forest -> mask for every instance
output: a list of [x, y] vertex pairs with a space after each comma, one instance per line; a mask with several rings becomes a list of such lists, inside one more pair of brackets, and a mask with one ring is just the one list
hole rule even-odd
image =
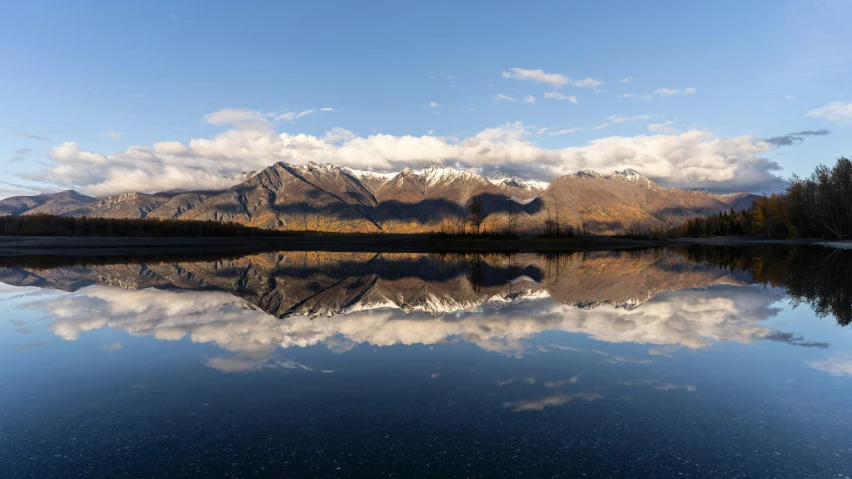
[[841, 157], [832, 168], [821, 165], [807, 178], [793, 176], [784, 192], [759, 198], [748, 211], [731, 211], [706, 217], [691, 219], [668, 232], [668, 237], [701, 237], [743, 235], [782, 239], [787, 238], [818, 238], [842, 240], [852, 236], [852, 161]]
[[0, 216], [0, 235], [9, 236], [88, 236], [111, 237], [256, 237], [291, 236], [300, 234], [286, 231], [261, 229], [237, 224], [212, 221], [162, 220], [154, 219], [128, 219], [73, 217], [65, 217], [42, 214], [18, 216]]

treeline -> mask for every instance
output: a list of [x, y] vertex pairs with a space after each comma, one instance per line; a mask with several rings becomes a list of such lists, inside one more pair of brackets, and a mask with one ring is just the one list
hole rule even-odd
[[21, 216], [0, 216], [0, 235], [9, 236], [83, 236], [106, 237], [254, 237], [291, 236], [299, 233], [254, 228], [232, 223], [209, 221], [162, 220], [156, 219], [121, 219], [78, 217], [65, 217], [42, 214]]
[[691, 261], [707, 263], [734, 271], [738, 270], [747, 271], [758, 284], [782, 289], [789, 295], [794, 306], [806, 304], [820, 317], [833, 316], [839, 324], [844, 326], [852, 324], [852, 251], [839, 249], [772, 245], [737, 247], [701, 245], [673, 248]]
[[783, 194], [776, 194], [758, 199], [749, 210], [737, 212], [732, 210], [728, 212], [706, 217], [692, 219], [668, 232], [670, 237], [699, 237], [737, 235], [747, 235], [771, 238], [820, 238], [843, 239], [852, 236], [852, 161], [846, 158], [840, 158], [833, 168], [820, 165], [809, 178], [801, 178], [794, 175]]

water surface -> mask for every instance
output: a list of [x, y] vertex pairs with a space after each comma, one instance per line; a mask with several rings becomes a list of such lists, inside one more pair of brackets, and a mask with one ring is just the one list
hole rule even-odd
[[285, 252], [193, 261], [163, 258], [90, 264], [46, 258], [8, 259], [0, 272], [0, 460], [0, 477], [595, 477], [852, 477], [852, 336], [849, 331], [852, 270], [850, 252], [807, 248], [691, 248], [553, 255], [458, 255]]

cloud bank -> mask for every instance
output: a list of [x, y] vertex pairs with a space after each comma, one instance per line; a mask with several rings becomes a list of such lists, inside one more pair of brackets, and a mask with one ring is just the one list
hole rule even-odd
[[[752, 136], [719, 137], [706, 130], [677, 131], [665, 128], [648, 135], [603, 137], [583, 145], [554, 149], [543, 148], [533, 141], [535, 131], [518, 122], [485, 129], [466, 138], [375, 134], [363, 137], [337, 126], [321, 137], [304, 134], [278, 133], [273, 129], [278, 121], [290, 122], [314, 110], [273, 114], [228, 108], [205, 116], [207, 123], [232, 126], [212, 138], [195, 138], [188, 142], [164, 141], [148, 146], [136, 146], [106, 155], [85, 149], [75, 142], [60, 143], [48, 152], [50, 163], [46, 168], [30, 175], [29, 179], [53, 184], [53, 189], [74, 189], [92, 195], [114, 194], [130, 191], [149, 192], [196, 189], [225, 189], [237, 183], [242, 172], [262, 169], [280, 161], [296, 164], [319, 162], [382, 172], [398, 171], [406, 167], [421, 167], [436, 162], [485, 174], [497, 168], [525, 178], [547, 181], [585, 168], [605, 173], [631, 168], [667, 187], [702, 188], [717, 191], [771, 191], [783, 188], [783, 180], [774, 174], [780, 166], [763, 156], [778, 145]], [[650, 119], [645, 115], [631, 117], [611, 116], [595, 128], [600, 129], [613, 124]]]

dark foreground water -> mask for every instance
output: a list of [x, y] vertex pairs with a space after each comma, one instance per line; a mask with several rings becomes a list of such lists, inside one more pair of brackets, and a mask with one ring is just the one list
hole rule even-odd
[[128, 264], [65, 264], [55, 259], [6, 260], [0, 282], [0, 477], [725, 477], [852, 478], [852, 333], [849, 329], [852, 271], [850, 253], [822, 249], [687, 249], [535, 256], [321, 253], [272, 253], [197, 262], [162, 259]]

